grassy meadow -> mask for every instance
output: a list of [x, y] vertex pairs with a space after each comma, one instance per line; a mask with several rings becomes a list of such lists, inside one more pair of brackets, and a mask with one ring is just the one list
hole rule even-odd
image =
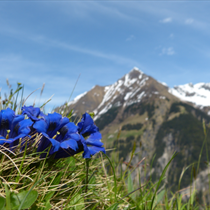
[[[0, 145], [0, 209], [5, 210], [19, 210], [23, 209], [38, 210], [48, 210], [53, 209], [64, 210], [101, 209], [114, 210], [118, 209], [123, 210], [135, 209], [140, 210], [172, 210], [170, 209], [183, 210], [210, 209], [210, 204], [208, 200], [204, 199], [198, 199], [196, 188], [192, 184], [190, 187], [190, 196], [187, 200], [181, 192], [185, 189], [181, 189], [174, 193], [169, 192], [163, 183], [168, 167], [177, 156], [178, 154], [174, 153], [164, 169], [158, 181], [153, 182], [151, 177], [145, 179], [144, 183], [141, 183], [141, 176], [145, 176], [153, 166], [145, 167], [145, 173], [141, 175], [139, 171], [138, 183], [133, 181], [132, 174], [133, 170], [139, 170], [139, 166], [130, 167], [131, 162], [135, 149], [135, 142], [131, 146], [130, 161], [126, 164], [126, 168], [122, 169], [122, 163], [120, 158], [113, 158], [108, 156], [109, 150], [105, 154], [100, 152], [89, 158], [82, 158], [82, 152], [63, 158], [54, 158], [50, 153], [50, 147], [39, 153], [35, 143], [40, 141], [42, 134], [34, 133], [29, 137], [25, 138], [24, 144], [18, 144], [15, 148], [11, 150], [4, 144]], [[10, 107], [17, 114], [21, 114], [21, 109], [24, 105], [25, 101], [23, 98], [23, 85], [18, 82], [17, 89], [13, 91], [10, 86], [9, 92], [4, 98], [0, 95], [0, 110], [5, 110]], [[194, 171], [199, 171], [201, 153], [205, 152], [205, 146], [207, 139], [207, 135], [204, 122], [203, 127], [205, 138], [203, 141], [202, 148], [198, 155], [196, 163], [191, 163], [183, 169], [181, 177], [177, 177], [179, 186], [187, 170], [191, 172], [191, 184], [196, 178]], [[72, 112], [66, 116], [72, 121]], [[77, 126], [80, 119], [77, 119], [73, 121]], [[45, 103], [39, 109], [44, 110]], [[101, 127], [105, 126], [101, 120], [100, 122]], [[42, 88], [40, 95], [44, 92]], [[67, 115], [64, 111], [63, 117]], [[112, 148], [115, 150], [120, 153], [116, 148]], [[150, 107], [145, 107], [145, 109], [150, 109]], [[120, 137], [116, 135], [116, 140]], [[50, 103], [49, 99], [46, 103]], [[156, 158], [154, 156], [154, 164]], [[140, 162], [144, 161], [144, 157]], [[116, 110], [113, 110], [114, 115]]]

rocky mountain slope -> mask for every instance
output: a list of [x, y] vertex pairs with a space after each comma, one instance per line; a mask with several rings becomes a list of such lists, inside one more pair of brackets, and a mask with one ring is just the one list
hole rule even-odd
[[[153, 180], [157, 180], [163, 169], [174, 152], [179, 152], [170, 166], [166, 175], [165, 184], [168, 187], [174, 192], [178, 190], [178, 184], [183, 168], [197, 161], [205, 138], [203, 130], [203, 122], [210, 123], [210, 118], [203, 108], [202, 110], [190, 103], [184, 102], [190, 93], [193, 95], [187, 88], [178, 88], [170, 89], [165, 85], [157, 81], [136, 68], [135, 68], [127, 74], [111, 85], [103, 87], [99, 86], [95, 86], [89, 91], [77, 97], [71, 102], [56, 109], [56, 111], [65, 112], [67, 114], [74, 110], [74, 117], [79, 116], [86, 111], [95, 113], [95, 123], [100, 128], [106, 148], [116, 148], [108, 153], [114, 159], [119, 158], [122, 162], [123, 167], [125, 168], [130, 159], [131, 153], [134, 147], [134, 152], [130, 167], [135, 169], [132, 174], [134, 180], [139, 183], [139, 173], [141, 173], [141, 182], [151, 176]], [[193, 178], [200, 177], [201, 172], [207, 169], [206, 160], [206, 154], [210, 152], [209, 138], [207, 135], [207, 142], [205, 148], [206, 151], [202, 153], [198, 174]], [[182, 179], [181, 188], [189, 186], [192, 175], [192, 167], [185, 172]], [[197, 90], [208, 91], [208, 87], [204, 85], [196, 86]], [[205, 188], [200, 180], [197, 185], [201, 191]], [[147, 165], [147, 163], [153, 163], [152, 171]], [[177, 92], [182, 93], [183, 97], [181, 101]], [[202, 97], [197, 92], [193, 96]], [[143, 162], [141, 158], [145, 158]]]

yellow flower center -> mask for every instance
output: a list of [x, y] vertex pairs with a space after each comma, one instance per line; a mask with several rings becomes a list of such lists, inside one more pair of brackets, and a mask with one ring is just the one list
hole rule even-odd
[[58, 135], [60, 135], [60, 132], [58, 130], [55, 136], [54, 134], [53, 138], [54, 140], [57, 136]]

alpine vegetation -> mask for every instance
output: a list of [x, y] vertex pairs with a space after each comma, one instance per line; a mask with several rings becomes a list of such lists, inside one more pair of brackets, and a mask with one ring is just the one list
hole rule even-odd
[[[152, 162], [146, 157], [139, 158], [137, 165], [134, 161], [138, 148], [136, 135], [141, 136], [139, 130], [145, 129], [145, 124], [136, 121], [132, 124], [128, 121], [122, 125], [115, 137], [116, 146], [108, 149], [106, 138], [108, 131], [105, 127], [110, 124], [117, 115], [120, 106], [114, 107], [108, 115], [104, 115], [101, 110], [107, 110], [107, 107], [100, 109], [94, 118], [93, 112], [80, 111], [73, 115], [73, 110], [58, 109], [53, 113], [44, 113], [44, 107], [47, 102], [41, 106], [26, 106], [23, 98], [18, 102], [18, 94], [24, 88], [19, 82], [15, 92], [10, 88], [10, 93], [3, 101], [0, 94], [0, 210], [19, 210], [23, 209], [36, 210], [76, 210], [89, 209], [128, 210], [132, 209], [143, 210], [168, 210], [175, 209], [180, 210], [209, 209], [209, 203], [207, 199], [202, 203], [198, 201], [195, 181], [200, 167], [203, 167], [203, 156], [199, 156], [198, 162], [190, 164], [184, 168], [180, 177], [176, 176], [178, 189], [175, 193], [169, 190], [165, 182], [175, 176], [169, 172], [175, 161], [180, 160], [180, 153], [172, 153], [156, 180], [154, 180], [152, 171], [158, 164], [157, 158], [161, 151], [157, 150]], [[118, 126], [129, 113], [146, 116], [145, 112], [149, 113], [147, 121], [154, 121], [150, 127], [155, 131], [155, 111], [158, 106], [141, 103], [139, 107], [134, 107], [135, 103], [124, 106], [125, 111], [121, 113], [118, 123]], [[181, 183], [186, 180], [186, 170], [192, 168], [191, 182], [190, 188], [180, 189]], [[180, 107], [185, 106], [187, 110], [191, 110], [188, 106], [179, 103], [173, 104], [171, 111], [176, 112]], [[205, 137], [200, 154], [207, 143], [207, 133], [208, 129], [203, 122]], [[183, 196], [182, 190], [189, 190], [188, 199]], [[126, 147], [121, 146], [123, 134], [126, 139]], [[143, 80], [142, 86], [148, 80], [145, 76], [138, 77]], [[128, 156], [128, 163], [123, 158], [123, 152]], [[159, 129], [164, 129], [160, 134], [164, 133], [169, 128], [166, 126]], [[125, 76], [125, 87], [130, 83]], [[132, 76], [136, 76], [136, 71], [132, 71]], [[207, 154], [207, 164], [209, 164], [208, 153]], [[109, 128], [114, 129], [113, 123]], [[133, 102], [138, 101], [138, 96]], [[126, 105], [128, 97], [125, 97]], [[210, 183], [210, 179], [204, 183]], [[132, 80], [134, 85], [136, 80]], [[144, 150], [140, 145], [140, 150]], [[195, 168], [197, 165], [197, 173]]]
[[[101, 151], [105, 153], [105, 150], [101, 141], [101, 135], [98, 128], [94, 123], [91, 117], [88, 113], [85, 113], [80, 121], [77, 126], [66, 117], [62, 117], [62, 115], [58, 113], [54, 113], [45, 115], [41, 112], [39, 108], [31, 106], [27, 107], [25, 105], [22, 109], [22, 114], [18, 115], [15, 115], [15, 112], [9, 108], [5, 110], [1, 110], [0, 118], [1, 122], [0, 127], [0, 133], [1, 135], [0, 144], [12, 151], [19, 145], [24, 145], [27, 141], [27, 145], [32, 145], [37, 148], [37, 152], [42, 152], [42, 157], [48, 155], [54, 158], [62, 158], [72, 156], [78, 153], [83, 151], [83, 158], [91, 158], [91, 156]], [[40, 134], [43, 135], [37, 142], [35, 136]]]

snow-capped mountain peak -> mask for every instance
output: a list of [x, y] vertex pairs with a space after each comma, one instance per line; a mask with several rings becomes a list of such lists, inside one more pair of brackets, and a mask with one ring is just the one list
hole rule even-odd
[[[141, 103], [145, 102], [147, 103], [151, 100], [162, 100], [169, 99], [174, 97], [168, 92], [168, 88], [164, 83], [164, 85], [144, 73], [135, 66], [132, 70], [119, 79], [114, 83], [110, 85], [106, 86], [100, 86], [96, 85], [90, 90], [78, 96], [72, 101], [68, 103], [67, 108], [68, 110], [75, 109], [75, 108], [81, 112], [89, 111], [95, 113], [94, 121], [99, 118], [109, 110], [113, 108], [113, 109], [120, 108], [125, 109], [129, 106], [136, 103]], [[62, 106], [57, 109], [62, 112], [64, 106]]]
[[210, 83], [199, 83], [195, 84], [190, 83], [186, 84], [173, 87], [175, 88], [171, 88], [170, 87], [169, 92], [182, 100], [194, 103], [195, 105], [202, 106], [210, 106]]
[[123, 105], [124, 106], [129, 105], [133, 103], [138, 102], [140, 101], [144, 94], [142, 94], [142, 88], [146, 83], [146, 81], [150, 78], [146, 75], [136, 67], [134, 67], [130, 72], [125, 75], [113, 84], [105, 87], [104, 90], [105, 93], [102, 101], [98, 107], [93, 111], [96, 115], [95, 120], [101, 115], [106, 112], [111, 108], [114, 106], [119, 106]]

